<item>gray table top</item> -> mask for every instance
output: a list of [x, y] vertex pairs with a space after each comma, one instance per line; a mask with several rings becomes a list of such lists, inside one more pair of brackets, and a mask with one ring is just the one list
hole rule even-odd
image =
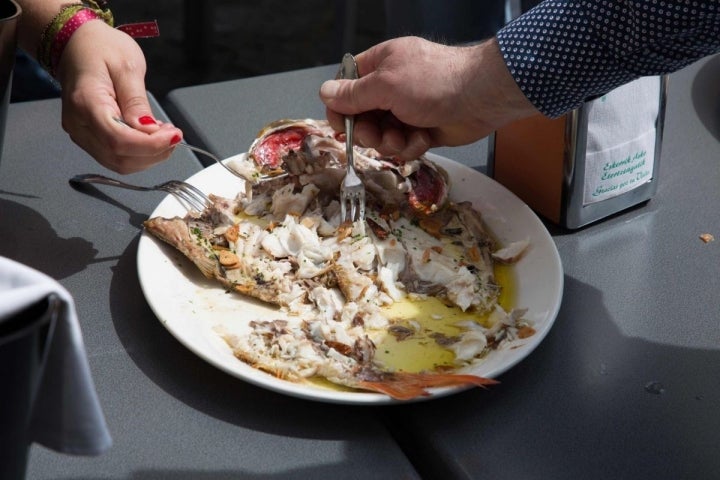
[[[563, 261], [565, 289], [560, 313], [549, 335], [529, 357], [501, 377], [502, 384], [488, 391], [474, 390], [446, 398], [383, 410], [381, 417], [424, 478], [535, 478], [572, 479], [719, 478], [720, 412], [720, 242], [702, 243], [698, 235], [708, 232], [720, 238], [720, 100], [720, 57], [705, 59], [671, 76], [658, 191], [650, 202], [573, 233], [548, 225]], [[324, 109], [316, 94], [322, 81], [335, 75], [335, 66], [311, 69], [176, 90], [169, 94], [166, 109], [188, 137], [225, 157], [246, 150], [261, 125], [282, 117], [324, 117]], [[486, 169], [486, 140], [467, 147], [437, 150], [441, 154], [482, 170]]]
[[[82, 193], [70, 187], [67, 180], [77, 173], [109, 173], [71, 142], [60, 126], [60, 104], [58, 100], [11, 104], [0, 170], [0, 255], [18, 260], [59, 280], [74, 296], [94, 379], [114, 442], [112, 449], [97, 457], [72, 457], [34, 445], [31, 450], [27, 479], [106, 479], [345, 478], [366, 478], [372, 472], [383, 478], [419, 478], [416, 472], [374, 409], [342, 407], [298, 400], [267, 391], [230, 377], [189, 352], [162, 327], [143, 297], [137, 276], [136, 251], [142, 222], [165, 195], [101, 187]], [[145, 172], [127, 176], [125, 180], [149, 186], [171, 178], [186, 178], [202, 168], [195, 156], [178, 149], [168, 161]], [[167, 119], [158, 106], [157, 118]]]

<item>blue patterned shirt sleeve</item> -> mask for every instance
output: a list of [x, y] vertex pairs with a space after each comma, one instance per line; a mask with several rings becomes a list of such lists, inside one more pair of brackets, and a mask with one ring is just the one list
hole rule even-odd
[[547, 0], [499, 30], [497, 37], [500, 48], [511, 74], [528, 99], [546, 116], [557, 117], [581, 105], [586, 99], [595, 97], [642, 76], [657, 75], [673, 72], [700, 58], [720, 51], [720, 0], [706, 1], [682, 0]]

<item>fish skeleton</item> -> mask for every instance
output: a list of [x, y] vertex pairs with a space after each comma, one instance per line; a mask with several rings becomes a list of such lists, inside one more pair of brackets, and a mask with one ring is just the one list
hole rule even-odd
[[[189, 258], [206, 277], [214, 279], [228, 290], [278, 306], [282, 316], [250, 319], [241, 334], [218, 330], [237, 358], [256, 368], [293, 382], [320, 376], [338, 385], [386, 394], [401, 401], [429, 394], [428, 387], [494, 384], [497, 380], [459, 373], [526, 326], [521, 310], [506, 312], [497, 304], [501, 289], [494, 277], [495, 252], [508, 261], [485, 228], [480, 213], [468, 202], [448, 201], [449, 185], [441, 169], [425, 158], [408, 168], [364, 149], [366, 181], [375, 171], [394, 176], [401, 195], [388, 206], [382, 193], [372, 196], [364, 222], [340, 222], [339, 182], [329, 185], [344, 166], [344, 153], [324, 121], [277, 121], [262, 131], [239, 170], [245, 172], [249, 187], [231, 199], [210, 194], [213, 205], [200, 212], [190, 212], [183, 218], [150, 218], [144, 223], [145, 229]], [[375, 339], [380, 334], [397, 334], [403, 329], [385, 313], [385, 307], [410, 298], [434, 297], [460, 311], [488, 314], [494, 319], [489, 329], [476, 323], [460, 326], [463, 333], [454, 339], [444, 339], [457, 360], [454, 367], [418, 373], [391, 371], [375, 360]], [[527, 245], [513, 249], [513, 261], [519, 259]], [[298, 162], [298, 149], [302, 149], [303, 162]], [[307, 146], [325, 144], [320, 151]], [[254, 181], [263, 175], [271, 181]]]

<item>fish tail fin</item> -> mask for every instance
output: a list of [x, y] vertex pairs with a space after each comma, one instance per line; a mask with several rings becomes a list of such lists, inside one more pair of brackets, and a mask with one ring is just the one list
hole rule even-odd
[[430, 395], [426, 388], [469, 385], [475, 385], [484, 388], [488, 385], [499, 384], [497, 380], [472, 375], [425, 373], [395, 373], [389, 378], [379, 381], [364, 381], [360, 382], [360, 387], [369, 390], [385, 394], [397, 400], [409, 400], [417, 397]]
[[181, 218], [177, 217], [169, 219], [159, 217], [155, 217], [143, 222], [145, 229], [158, 238], [177, 249], [195, 264], [205, 277], [221, 279], [223, 277], [220, 273], [218, 263], [215, 258], [208, 254], [208, 250], [197, 244], [196, 240], [192, 238], [187, 223]]

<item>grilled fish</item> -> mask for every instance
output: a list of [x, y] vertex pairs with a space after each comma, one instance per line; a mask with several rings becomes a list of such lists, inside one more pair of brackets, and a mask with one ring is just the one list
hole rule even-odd
[[[339, 385], [384, 393], [400, 400], [427, 394], [427, 388], [452, 385], [489, 385], [496, 381], [449, 371], [447, 365], [438, 370], [413, 373], [388, 370], [375, 359], [377, 333], [397, 334], [402, 327], [385, 312], [388, 306], [408, 299], [435, 298], [462, 312], [489, 315], [500, 320], [487, 327], [475, 323], [457, 326], [463, 333], [444, 345], [455, 354], [454, 370], [472, 364], [498, 345], [502, 335], [508, 338], [524, 324], [520, 312], [505, 313], [497, 304], [501, 289], [495, 280], [493, 252], [502, 252], [486, 230], [479, 212], [468, 202], [450, 202], [444, 189], [429, 204], [424, 201], [414, 204], [408, 197], [414, 191], [432, 191], [436, 181], [448, 186], [440, 169], [426, 159], [416, 162], [413, 173], [403, 176], [403, 166], [395, 165], [392, 175], [408, 186], [398, 204], [386, 205], [379, 194], [368, 207], [366, 221], [352, 223], [339, 221], [338, 184], [329, 188], [335, 170], [344, 169], [336, 142], [325, 123], [313, 121], [280, 122], [267, 128], [253, 145], [245, 167], [253, 193], [241, 192], [233, 199], [210, 195], [214, 205], [201, 212], [190, 212], [183, 218], [150, 218], [144, 228], [188, 257], [204, 275], [221, 283], [227, 289], [280, 307], [277, 319], [258, 318], [250, 321], [243, 335], [220, 332], [239, 360], [293, 382], [319, 375]], [[380, 168], [367, 167], [365, 173], [389, 170], [389, 160], [367, 155], [367, 165], [384, 165]], [[259, 175], [271, 175], [281, 169], [285, 173], [269, 182], [252, 182]], [[431, 172], [430, 188], [423, 186], [420, 172]], [[329, 144], [321, 150], [307, 149], [307, 142]], [[295, 150], [303, 152], [302, 165]]]

